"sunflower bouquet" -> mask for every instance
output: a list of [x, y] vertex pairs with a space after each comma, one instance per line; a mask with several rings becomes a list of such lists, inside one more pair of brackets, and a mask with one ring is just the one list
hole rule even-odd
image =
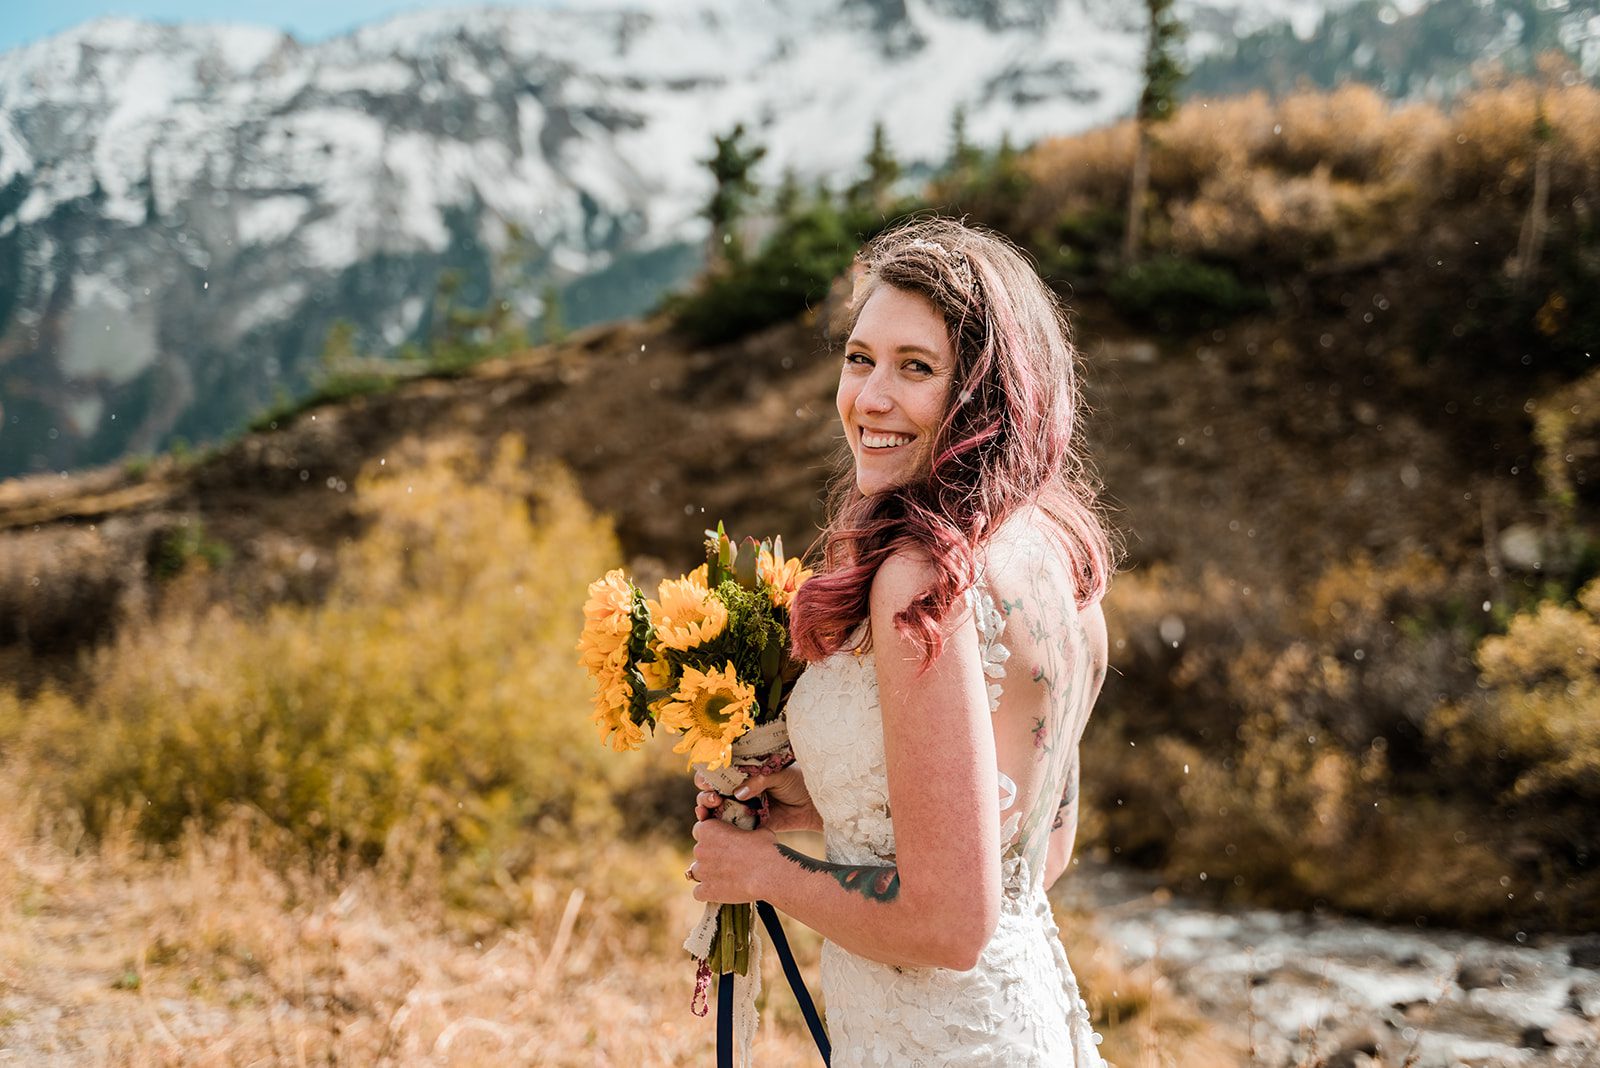
[[[775, 771], [793, 760], [781, 711], [800, 668], [789, 656], [789, 612], [798, 588], [810, 575], [798, 559], [785, 559], [781, 538], [735, 544], [720, 524], [707, 534], [705, 563], [690, 573], [661, 581], [655, 598], [649, 598], [617, 568], [590, 585], [578, 651], [595, 685], [594, 720], [604, 743], [621, 752], [635, 749], [658, 727], [681, 737], [674, 747], [725, 796], [751, 774]], [[702, 963], [695, 1003], [700, 1006], [709, 974], [750, 972], [751, 907], [746, 904], [710, 909], [685, 946]], [[748, 829], [758, 823], [762, 798], [754, 808], [731, 799], [720, 808], [720, 817]]]

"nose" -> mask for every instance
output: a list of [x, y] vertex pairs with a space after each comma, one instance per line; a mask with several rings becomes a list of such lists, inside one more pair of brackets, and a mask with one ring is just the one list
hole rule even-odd
[[888, 385], [876, 367], [862, 388], [857, 398], [857, 408], [864, 413], [881, 414], [889, 412], [893, 407], [893, 400]]

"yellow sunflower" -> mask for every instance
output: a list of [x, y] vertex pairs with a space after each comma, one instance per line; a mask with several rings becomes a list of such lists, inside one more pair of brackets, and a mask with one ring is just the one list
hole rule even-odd
[[595, 685], [595, 699], [597, 706], [619, 707], [626, 708], [631, 702], [633, 692], [631, 683], [628, 677], [625, 654], [621, 662], [614, 664], [608, 663], [598, 672], [592, 672]]
[[627, 645], [632, 626], [633, 589], [621, 569], [614, 569], [588, 587], [588, 598], [584, 606], [585, 623], [577, 647], [580, 654], [580, 662], [597, 682], [620, 673], [627, 658]]
[[727, 624], [727, 607], [707, 588], [706, 567], [702, 566], [679, 579], [668, 579], [661, 582], [658, 591], [659, 599], [646, 602], [660, 644], [676, 651], [687, 651], [719, 635]]
[[603, 694], [596, 694], [594, 718], [602, 742], [620, 753], [640, 748], [644, 740], [643, 729], [633, 722], [628, 715], [628, 703], [613, 704]]
[[[643, 661], [638, 664], [640, 671], [646, 682], [647, 688], [653, 691], [669, 689], [673, 686], [672, 669], [658, 653], [657, 659], [650, 661]], [[661, 707], [670, 697], [659, 697], [649, 706], [658, 716]]]
[[803, 568], [801, 560], [797, 558], [784, 559], [781, 540], [775, 543], [774, 550], [770, 551], [764, 547], [760, 549], [757, 559], [757, 571], [759, 579], [771, 587], [770, 596], [773, 606], [787, 609], [791, 607], [796, 593], [801, 585], [813, 575], [812, 570]]
[[753, 727], [756, 698], [755, 689], [739, 680], [734, 666], [730, 660], [725, 669], [702, 672], [692, 667], [685, 667], [678, 690], [661, 708], [657, 722], [666, 729], [683, 732], [685, 736], [674, 748], [674, 752], [689, 754], [691, 763], [703, 762], [713, 769], [731, 764], [732, 742]]

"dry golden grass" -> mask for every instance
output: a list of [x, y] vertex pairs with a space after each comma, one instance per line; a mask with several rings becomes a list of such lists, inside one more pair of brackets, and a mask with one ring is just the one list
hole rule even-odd
[[[682, 858], [666, 847], [612, 841], [584, 858], [608, 878], [532, 875], [502, 888], [515, 924], [476, 936], [448, 918], [448, 892], [435, 864], [381, 864], [375, 867], [313, 866], [287, 837], [242, 814], [213, 833], [191, 832], [172, 855], [150, 854], [123, 830], [77, 850], [28, 832], [26, 810], [12, 804], [0, 818], [0, 889], [0, 1047], [24, 1063], [89, 1065], [402, 1064], [672, 1065], [703, 1059], [709, 1052], [711, 1024], [688, 1013], [693, 971], [685, 954], [662, 947], [674, 932], [686, 931], [697, 908], [673, 876]], [[790, 1013], [768, 1012], [759, 1047], [761, 1063], [804, 1065], [808, 1040]], [[657, 931], [628, 916], [606, 890], [613, 878], [657, 895]]]
[[[0, 1053], [30, 1064], [155, 1066], [272, 1064], [451, 1065], [678, 1065], [710, 1057], [712, 1022], [688, 1013], [693, 969], [675, 943], [699, 911], [681, 882], [682, 847], [620, 840], [591, 843], [567, 874], [534, 874], [499, 887], [513, 922], [479, 931], [456, 912], [425, 832], [409, 842], [405, 854], [374, 866], [311, 861], [295, 839], [242, 810], [212, 833], [191, 829], [172, 852], [148, 850], [123, 822], [92, 844], [64, 826], [41, 832], [41, 813], [10, 768], [0, 777]], [[1124, 1068], [1187, 1068], [1238, 1062], [1239, 1044], [1196, 1015], [1150, 964], [1128, 969], [1083, 913], [1061, 916], [1072, 958], [1111, 1059]], [[755, 1057], [761, 1065], [810, 1065], [817, 1058], [771, 952], [765, 956], [765, 1003]], [[792, 922], [787, 927], [812, 991], [817, 991], [817, 937]], [[655, 904], [649, 918], [618, 904], [613, 890], [623, 884]]]
[[[366, 533], [340, 551], [338, 574], [322, 604], [278, 605], [256, 614], [211, 604], [203, 570], [178, 576], [156, 606], [87, 659], [75, 692], [0, 693], [0, 1059], [50, 1065], [680, 1065], [709, 1057], [713, 1025], [689, 1014], [693, 971], [680, 943], [699, 911], [681, 878], [688, 838], [669, 829], [690, 811], [681, 760], [663, 746], [623, 757], [601, 749], [573, 648], [585, 583], [616, 560], [615, 539], [558, 470], [528, 467], [515, 440], [485, 459], [456, 439], [402, 446], [354, 482]], [[1072, 927], [1089, 997], [1126, 1065], [1206, 1064], [1163, 1045], [1206, 1029], [1153, 975], [1125, 972], [1081, 918]], [[813, 1064], [816, 1056], [772, 954], [766, 955], [766, 1009], [756, 1057], [762, 1065]], [[793, 924], [789, 933], [814, 992], [819, 939]]]

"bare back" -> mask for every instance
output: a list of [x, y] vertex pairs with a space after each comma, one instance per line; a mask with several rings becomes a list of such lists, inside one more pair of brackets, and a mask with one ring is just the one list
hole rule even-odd
[[1014, 801], [1002, 811], [1002, 844], [1008, 854], [1024, 856], [1033, 872], [1042, 872], [1058, 810], [1075, 796], [1079, 742], [1103, 680], [1107, 659], [1105, 630], [1098, 603], [1080, 612], [1076, 604], [1074, 579], [1049, 520], [1035, 509], [1011, 519], [988, 543], [980, 591], [990, 598], [1002, 621], [1000, 640], [1007, 651], [998, 707], [993, 717], [996, 754], [1003, 787], [1015, 788]]

